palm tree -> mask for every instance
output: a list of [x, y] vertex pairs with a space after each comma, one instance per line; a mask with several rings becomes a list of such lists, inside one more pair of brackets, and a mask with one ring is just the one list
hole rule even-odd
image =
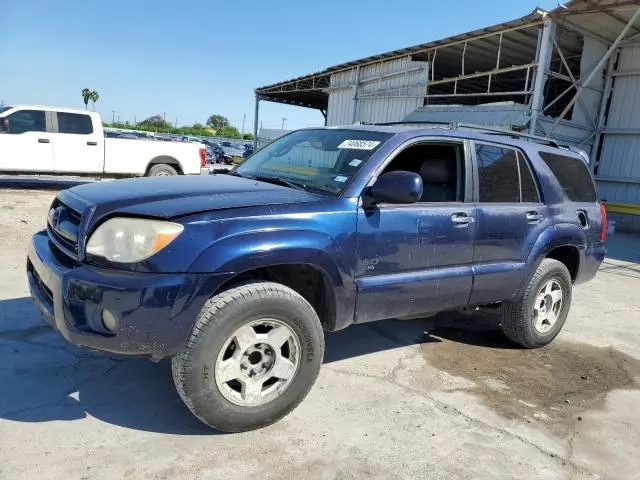
[[99, 91], [93, 90], [90, 93], [90, 99], [92, 103], [92, 108], [95, 112], [95, 104], [99, 99], [100, 96], [98, 92]]
[[83, 96], [83, 101], [85, 105], [85, 109], [87, 109], [89, 100], [91, 99], [91, 92], [88, 88], [84, 88], [81, 92], [82, 98]]

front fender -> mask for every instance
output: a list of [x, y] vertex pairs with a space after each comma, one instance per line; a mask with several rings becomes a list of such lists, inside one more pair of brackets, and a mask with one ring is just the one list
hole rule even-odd
[[335, 300], [336, 323], [332, 329], [338, 329], [352, 322], [355, 306], [355, 284], [353, 278], [353, 266], [349, 264], [346, 256], [334, 239], [323, 233], [306, 230], [269, 230], [244, 233], [225, 237], [215, 241], [200, 254], [188, 269], [189, 273], [212, 272], [231, 272], [238, 274], [262, 267], [286, 264], [305, 264], [316, 268], [322, 272], [330, 282]]

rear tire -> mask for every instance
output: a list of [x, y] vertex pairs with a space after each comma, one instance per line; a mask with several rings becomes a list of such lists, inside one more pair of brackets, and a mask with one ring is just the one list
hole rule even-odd
[[166, 164], [156, 164], [149, 169], [148, 176], [152, 177], [157, 176], [172, 176], [179, 175], [177, 171], [173, 166]]
[[539, 348], [552, 342], [559, 333], [563, 326], [569, 311], [572, 297], [572, 283], [570, 274], [566, 266], [557, 260], [545, 259], [540, 264], [521, 298], [512, 303], [504, 303], [503, 308], [502, 331], [512, 341], [526, 348]]
[[211, 298], [201, 310], [190, 337], [181, 352], [171, 360], [174, 383], [183, 401], [196, 417], [209, 426], [226, 432], [238, 432], [256, 429], [272, 424], [291, 412], [305, 397], [315, 382], [323, 361], [324, 339], [321, 323], [312, 306], [295, 291], [278, 283], [266, 282], [254, 282], [231, 288]]

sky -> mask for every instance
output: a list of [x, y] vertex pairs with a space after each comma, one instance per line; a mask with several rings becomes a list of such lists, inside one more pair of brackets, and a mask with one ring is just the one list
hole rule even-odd
[[[84, 87], [101, 93], [95, 109], [108, 121], [113, 117], [134, 122], [156, 114], [166, 115], [166, 120], [179, 126], [205, 122], [210, 114], [223, 114], [240, 130], [245, 117], [245, 133], [253, 130], [254, 88], [321, 70], [340, 63], [477, 29], [523, 16], [536, 8], [553, 9], [558, 3], [546, 0], [458, 0], [451, 2], [417, 0], [365, 1], [328, 0], [317, 2], [272, 0], [268, 2], [199, 0], [0, 0], [0, 100], [7, 104], [40, 104], [84, 108], [80, 92]], [[323, 117], [317, 110], [266, 102], [260, 102], [260, 120], [264, 128], [280, 128], [284, 117], [286, 129], [323, 125]]]

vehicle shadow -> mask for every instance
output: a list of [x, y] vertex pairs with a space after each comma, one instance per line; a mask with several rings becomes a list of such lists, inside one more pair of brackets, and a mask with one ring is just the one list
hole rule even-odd
[[0, 176], [0, 188], [13, 189], [25, 189], [48, 190], [61, 190], [71, 188], [76, 186], [94, 182], [94, 179], [84, 178], [59, 177], [51, 176], [28, 176]]
[[[90, 417], [125, 428], [171, 434], [194, 435], [211, 435], [220, 433], [203, 425], [190, 413], [177, 394], [171, 378], [170, 362], [166, 361], [156, 364], [141, 358], [114, 358], [76, 348], [42, 322], [30, 298], [0, 300], [0, 419], [22, 422], [70, 421]], [[493, 317], [484, 315], [471, 317], [457, 313], [415, 320], [390, 320], [353, 326], [341, 331], [326, 334], [325, 364], [407, 346], [447, 340], [486, 346], [492, 348], [514, 348], [501, 336]]]

